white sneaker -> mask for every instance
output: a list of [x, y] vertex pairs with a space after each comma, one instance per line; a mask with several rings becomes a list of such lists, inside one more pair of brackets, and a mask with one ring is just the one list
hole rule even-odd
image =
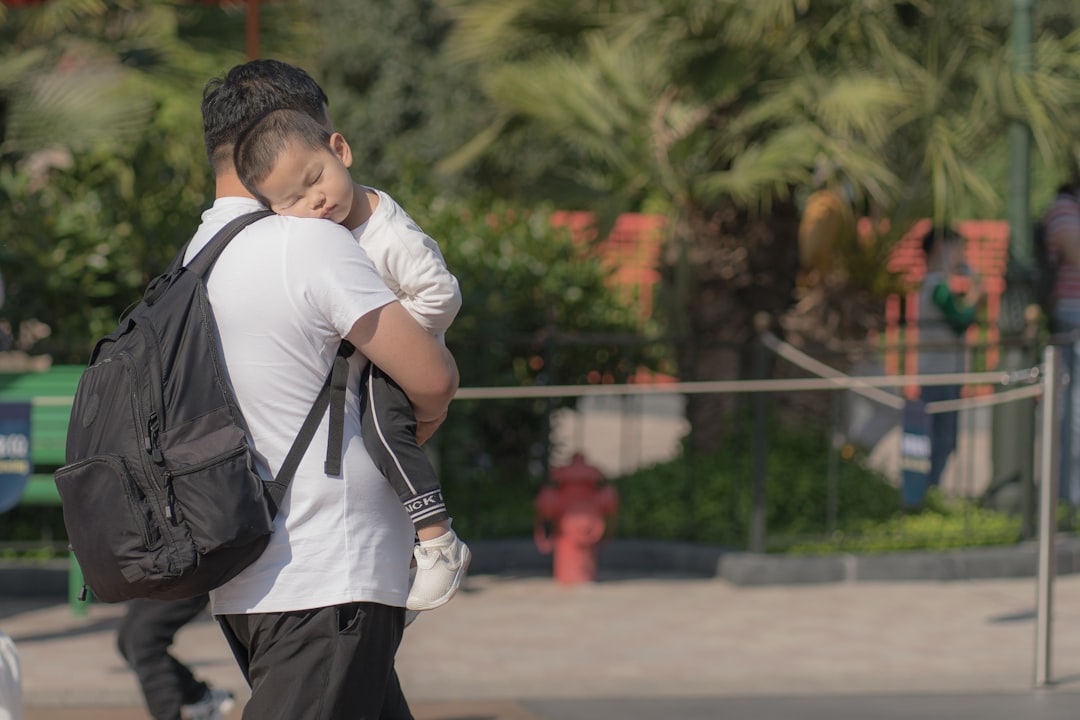
[[471, 562], [471, 551], [451, 529], [443, 535], [432, 540], [422, 541], [414, 548], [414, 555], [417, 563], [416, 576], [412, 584], [406, 605], [407, 610], [428, 610], [436, 608], [448, 602], [457, 592]]
[[181, 706], [181, 720], [221, 720], [235, 707], [235, 700], [232, 692], [222, 688], [209, 688], [203, 698], [195, 703]]

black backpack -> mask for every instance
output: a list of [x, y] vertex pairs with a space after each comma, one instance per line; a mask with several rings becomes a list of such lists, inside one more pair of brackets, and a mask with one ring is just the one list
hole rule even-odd
[[327, 472], [338, 475], [340, 467], [347, 358], [354, 348], [344, 341], [325, 384], [274, 481], [264, 482], [257, 473], [244, 421], [231, 389], [216, 336], [216, 327], [204, 280], [223, 249], [241, 229], [272, 212], [258, 211], [233, 220], [185, 268], [183, 248], [167, 270], [149, 284], [141, 301], [122, 318], [116, 331], [98, 341], [75, 393], [66, 446], [66, 465], [54, 473], [71, 548], [81, 567], [87, 587], [102, 601], [114, 602], [135, 598], [180, 599], [203, 594], [234, 577], [262, 553], [273, 529], [273, 520], [287, 487], [328, 406], [332, 404], [330, 446], [327, 451]]

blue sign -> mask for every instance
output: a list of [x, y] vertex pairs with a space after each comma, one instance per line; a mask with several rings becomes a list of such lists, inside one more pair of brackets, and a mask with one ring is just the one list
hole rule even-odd
[[0, 513], [5, 512], [18, 504], [32, 470], [30, 439], [31, 417], [31, 404], [27, 402], [17, 403], [0, 403]]
[[903, 504], [907, 507], [917, 507], [921, 504], [928, 487], [931, 462], [930, 416], [926, 411], [926, 404], [920, 400], [908, 400], [903, 411], [903, 426], [901, 440], [901, 474], [902, 479], [901, 492]]

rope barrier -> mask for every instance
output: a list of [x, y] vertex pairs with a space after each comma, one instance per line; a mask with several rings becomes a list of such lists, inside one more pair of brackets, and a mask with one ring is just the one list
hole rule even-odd
[[[822, 377], [841, 378], [852, 378], [842, 372], [815, 359], [791, 345], [781, 340], [771, 333], [766, 333], [763, 337], [763, 343], [778, 355], [799, 367]], [[870, 399], [898, 410], [903, 408], [906, 402], [903, 398], [875, 387], [860, 384], [850, 388], [856, 393]]]
[[928, 403], [925, 407], [927, 413], [932, 414], [972, 408], [990, 406], [1027, 398], [1041, 397], [1043, 390], [1041, 384], [1024, 388], [1016, 388], [989, 395], [953, 400], [945, 400]]
[[923, 375], [862, 376], [855, 378], [848, 376], [837, 378], [808, 378], [756, 380], [702, 381], [678, 382], [646, 385], [633, 383], [627, 384], [460, 388], [455, 397], [462, 400], [547, 398], [588, 396], [613, 396], [769, 392], [782, 392], [849, 389], [871, 387], [898, 387], [908, 385], [990, 384], [997, 385], [1010, 385], [1018, 382], [1014, 374], [1001, 371], [988, 372]]
[[[694, 381], [651, 384], [631, 383], [625, 384], [540, 386], [524, 387], [482, 387], [460, 388], [454, 397], [460, 400], [535, 399], [577, 397], [610, 397], [614, 396], [772, 392], [791, 392], [848, 389], [899, 410], [904, 404], [903, 398], [880, 389], [888, 387], [979, 384], [1006, 386], [1037, 382], [1041, 375], [1038, 367], [1017, 371], [996, 371], [924, 375], [851, 376], [811, 358], [792, 346], [772, 336], [765, 336], [766, 344], [782, 356], [809, 371], [826, 377], [748, 380]], [[1037, 396], [1042, 390], [1035, 386], [978, 398], [932, 403], [927, 406], [938, 412]], [[71, 407], [72, 396], [38, 396], [29, 400], [37, 407]]]
[[[1041, 384], [1022, 388], [1018, 388], [987, 396], [938, 401], [927, 404], [925, 408], [928, 415], [994, 405], [1041, 395], [1042, 389]], [[862, 378], [852, 377], [810, 356], [767, 331], [762, 338], [763, 344], [781, 357], [803, 369], [823, 377], [848, 379], [861, 385]], [[902, 398], [866, 384], [862, 387], [851, 386], [852, 391], [895, 409], [902, 409], [907, 402]], [[1041, 377], [1039, 367], [1006, 373], [1006, 378], [996, 384], [1006, 385], [1035, 382]], [[957, 381], [937, 384], [969, 384], [966, 382]], [[983, 375], [968, 373], [948, 377], [962, 377], [966, 375]], [[919, 385], [931, 384], [920, 378]]]

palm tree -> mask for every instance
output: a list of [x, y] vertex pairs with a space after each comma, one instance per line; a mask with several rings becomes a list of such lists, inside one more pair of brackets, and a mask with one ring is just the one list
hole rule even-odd
[[[1032, 80], [1015, 79], [1008, 64], [1008, 14], [980, 2], [938, 3], [892, 0], [854, 3], [843, 0], [635, 0], [520, 2], [513, 0], [443, 0], [457, 22], [450, 44], [454, 59], [474, 65], [496, 111], [489, 129], [442, 164], [450, 172], [527, 138], [564, 149], [559, 169], [566, 181], [593, 189], [608, 211], [664, 206], [671, 217], [664, 261], [666, 304], [681, 374], [687, 380], [748, 375], [754, 315], [764, 312], [811, 345], [841, 338], [864, 338], [869, 325], [881, 318], [879, 293], [889, 245], [916, 217], [952, 220], [962, 208], [994, 211], [1001, 194], [977, 169], [987, 149], [1003, 134], [1011, 112], [1027, 118], [1046, 157], [1064, 156], [1076, 137], [1076, 118], [1066, 117], [1077, 90], [1073, 36], [1040, 38]], [[822, 299], [793, 308], [797, 271], [797, 191], [810, 185], [816, 169], [820, 179], [847, 188], [857, 209], [889, 220], [890, 231], [871, 245], [836, 248], [849, 261], [818, 289]], [[730, 423], [731, 403], [721, 398], [696, 398], [689, 410], [697, 448], [708, 448]]]
[[[34, 317], [53, 327], [53, 334], [34, 350], [50, 352], [60, 361], [80, 362], [93, 338], [109, 331], [120, 314], [189, 237], [210, 197], [210, 172], [203, 153], [199, 105], [206, 80], [243, 60], [244, 17], [242, 8], [222, 9], [202, 3], [186, 5], [157, 0], [136, 3], [101, 0], [48, 0], [23, 7], [0, 6], [0, 207], [0, 263], [8, 286], [3, 318], [15, 325]], [[295, 23], [278, 22], [264, 34], [267, 46], [286, 47], [297, 34]], [[300, 12], [292, 3], [274, 12]]]

